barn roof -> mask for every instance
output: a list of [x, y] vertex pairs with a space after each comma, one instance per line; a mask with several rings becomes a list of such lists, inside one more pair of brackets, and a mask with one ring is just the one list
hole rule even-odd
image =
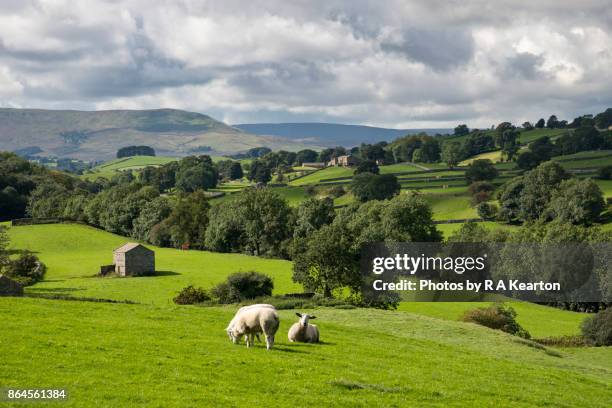
[[130, 251], [138, 247], [141, 247], [149, 251], [153, 252], [141, 244], [137, 243], [127, 243], [120, 247], [115, 249], [114, 252], [123, 253], [129, 252]]

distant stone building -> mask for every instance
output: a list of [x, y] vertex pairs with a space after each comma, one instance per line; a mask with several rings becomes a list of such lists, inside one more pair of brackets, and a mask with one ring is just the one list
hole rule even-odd
[[128, 243], [114, 250], [113, 255], [115, 269], [115, 273], [120, 276], [133, 276], [152, 275], [155, 271], [155, 252], [140, 244], [136, 243]]
[[331, 159], [328, 164], [328, 166], [338, 166], [347, 167], [352, 166], [357, 164], [357, 160], [354, 156], [350, 155], [343, 155]]
[[10, 278], [4, 275], [0, 275], [0, 296], [23, 296], [24, 291], [22, 285]]

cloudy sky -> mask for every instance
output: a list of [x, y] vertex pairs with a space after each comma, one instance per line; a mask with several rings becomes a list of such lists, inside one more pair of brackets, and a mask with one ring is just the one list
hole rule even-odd
[[567, 119], [612, 107], [612, 8], [609, 1], [567, 0], [493, 1], [365, 1], [353, 0], [187, 1], [113, 0], [106, 1], [0, 0], [0, 107], [95, 109], [172, 107], [206, 113], [229, 123], [317, 121], [366, 124], [401, 128], [453, 126], [464, 122], [473, 127], [483, 127], [506, 120], [520, 123], [553, 113]]

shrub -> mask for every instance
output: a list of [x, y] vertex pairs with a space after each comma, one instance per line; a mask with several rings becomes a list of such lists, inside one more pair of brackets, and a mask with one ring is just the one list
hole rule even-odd
[[480, 217], [485, 220], [491, 220], [495, 218], [498, 212], [498, 209], [496, 205], [489, 203], [485, 202], [481, 202], [481, 203], [477, 205], [477, 212], [479, 216]]
[[202, 303], [211, 299], [210, 295], [202, 288], [196, 288], [190, 285], [184, 288], [179, 292], [177, 296], [173, 298], [174, 303], [184, 305]]
[[315, 196], [317, 193], [317, 191], [315, 187], [316, 186], [310, 185], [305, 188], [305, 193], [309, 196]]
[[495, 187], [492, 183], [485, 181], [478, 181], [471, 183], [469, 187], [468, 188], [468, 193], [471, 195], [475, 195], [476, 193], [483, 192], [493, 192], [495, 188]]
[[582, 334], [588, 341], [597, 346], [608, 346], [612, 345], [612, 308], [608, 308], [599, 312], [595, 315], [584, 320], [581, 326]]
[[328, 194], [332, 197], [333, 197], [337, 198], [345, 194], [346, 192], [343, 186], [339, 185], [335, 185], [329, 189]]
[[607, 165], [609, 166], [605, 166], [598, 169], [598, 178], [605, 180], [609, 180], [612, 179], [612, 165]]
[[240, 272], [234, 273], [228, 276], [225, 282], [220, 283], [211, 290], [212, 296], [220, 303], [232, 303], [239, 302], [246, 299], [252, 299], [263, 296], [271, 296], [274, 285], [272, 279], [266, 275], [253, 271], [248, 272]]
[[501, 304], [495, 304], [488, 307], [475, 309], [466, 311], [463, 317], [463, 321], [475, 323], [489, 328], [503, 331], [527, 339], [532, 336], [516, 322], [516, 312], [512, 307]]
[[482, 203], [484, 203], [490, 200], [491, 198], [491, 193], [486, 191], [481, 191], [476, 193], [472, 196], [471, 205], [475, 207]]
[[46, 272], [46, 267], [43, 263], [39, 261], [38, 257], [28, 251], [24, 252], [16, 259], [9, 261], [6, 270], [6, 275], [16, 281], [25, 286], [32, 285], [41, 280], [42, 280]]

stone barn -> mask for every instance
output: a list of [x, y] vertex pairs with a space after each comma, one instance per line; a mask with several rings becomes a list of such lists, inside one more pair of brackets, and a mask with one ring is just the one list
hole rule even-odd
[[155, 271], [155, 252], [140, 244], [136, 243], [128, 243], [114, 250], [113, 257], [115, 268], [115, 273], [120, 276], [135, 276], [152, 275]]
[[0, 296], [23, 296], [24, 291], [22, 285], [10, 278], [4, 275], [0, 275]]

